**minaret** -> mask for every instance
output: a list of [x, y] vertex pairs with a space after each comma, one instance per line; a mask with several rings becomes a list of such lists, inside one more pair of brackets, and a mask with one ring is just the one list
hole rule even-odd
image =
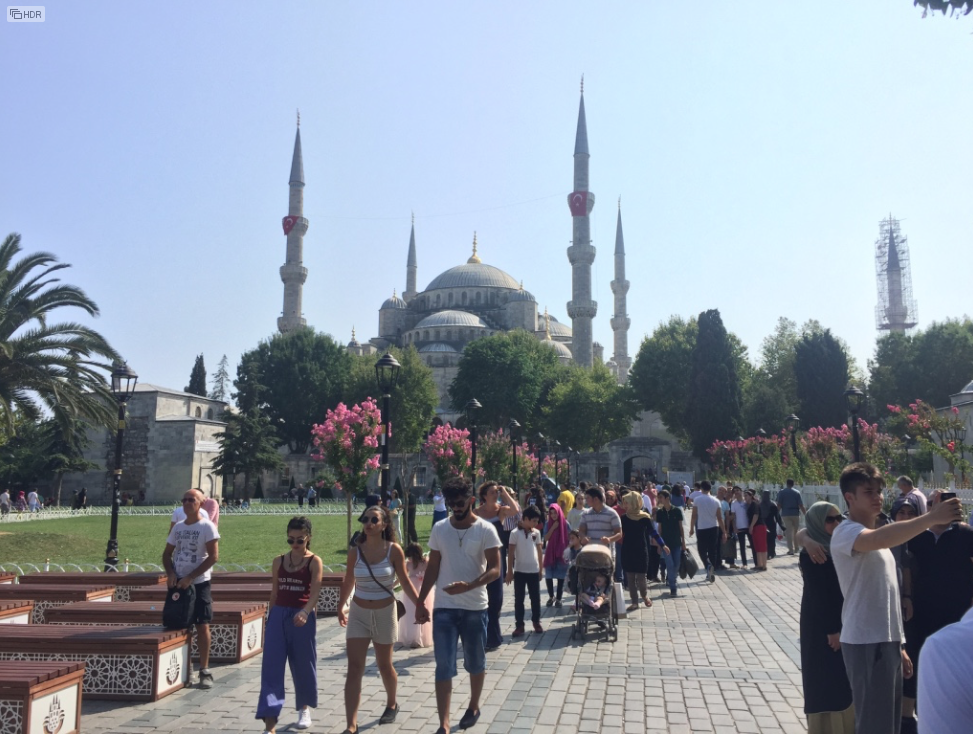
[[413, 212], [407, 262], [407, 281], [406, 288], [403, 293], [403, 298], [408, 304], [417, 294], [416, 284], [417, 280], [417, 260], [415, 239], [414, 218]]
[[278, 328], [280, 332], [285, 333], [307, 324], [302, 314], [302, 288], [307, 276], [307, 270], [303, 265], [303, 240], [308, 228], [308, 220], [303, 217], [303, 191], [305, 184], [304, 180], [300, 130], [300, 117], [298, 112], [296, 133], [289, 184], [290, 188], [288, 214], [282, 221], [284, 231], [286, 238], [286, 262], [280, 269], [280, 276], [284, 286], [283, 313], [278, 319]]
[[593, 363], [593, 348], [592, 321], [597, 312], [597, 303], [592, 300], [591, 277], [591, 268], [597, 250], [591, 245], [590, 230], [590, 215], [595, 202], [595, 195], [588, 190], [589, 180], [589, 159], [582, 77], [581, 86], [581, 96], [577, 127], [574, 160], [574, 191], [567, 197], [573, 220], [573, 240], [567, 251], [572, 268], [572, 300], [567, 303], [567, 312], [572, 321], [572, 352], [576, 363], [585, 367], [591, 367]]
[[627, 293], [630, 286], [629, 281], [625, 277], [625, 257], [622, 224], [619, 198], [614, 258], [615, 277], [611, 284], [611, 289], [614, 295], [614, 315], [611, 320], [611, 327], [614, 333], [614, 351], [613, 360], [617, 367], [617, 375], [619, 384], [626, 384], [631, 362], [628, 352], [628, 333], [630, 326], [630, 319], [627, 314]]

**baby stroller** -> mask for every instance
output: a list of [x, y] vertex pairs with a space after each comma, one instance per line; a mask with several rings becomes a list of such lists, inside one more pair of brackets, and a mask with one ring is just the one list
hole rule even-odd
[[579, 635], [583, 641], [590, 624], [595, 624], [604, 635], [604, 641], [616, 641], [618, 637], [617, 624], [618, 620], [613, 585], [614, 559], [610, 548], [600, 544], [592, 543], [584, 547], [578, 554], [569, 572], [568, 588], [571, 593], [578, 595], [586, 590], [594, 584], [596, 576], [603, 575], [607, 580], [607, 600], [599, 609], [594, 610], [577, 600], [577, 618], [571, 634], [571, 640]]

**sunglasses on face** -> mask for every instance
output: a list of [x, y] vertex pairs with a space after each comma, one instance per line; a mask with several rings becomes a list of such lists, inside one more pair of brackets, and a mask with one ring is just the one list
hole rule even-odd
[[380, 522], [380, 518], [377, 516], [371, 516], [360, 519], [360, 521], [363, 525], [368, 524], [377, 524]]
[[181, 503], [194, 503], [197, 501], [196, 498], [183, 498]]
[[837, 524], [843, 521], [843, 516], [830, 516], [830, 515], [825, 518], [825, 524]]
[[304, 545], [306, 542], [306, 537], [302, 537], [296, 538], [288, 536], [287, 539], [287, 543], [290, 545]]

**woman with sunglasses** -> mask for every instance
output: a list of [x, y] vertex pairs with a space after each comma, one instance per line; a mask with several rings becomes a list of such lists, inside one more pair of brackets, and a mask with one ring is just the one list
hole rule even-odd
[[289, 662], [295, 690], [295, 703], [299, 713], [296, 729], [308, 729], [311, 725], [310, 708], [317, 708], [316, 643], [316, 621], [315, 610], [323, 579], [323, 565], [321, 559], [310, 551], [311, 524], [306, 517], [294, 517], [287, 524], [287, 539], [290, 551], [274, 559], [272, 570], [272, 588], [269, 613], [266, 626], [261, 676], [261, 688], [256, 717], [264, 721], [266, 734], [273, 734], [285, 701], [284, 680], [285, 663]]
[[[397, 702], [397, 676], [392, 661], [393, 646], [398, 637], [397, 607], [393, 589], [397, 578], [406, 597], [418, 607], [418, 596], [406, 569], [404, 552], [396, 542], [392, 520], [386, 507], [377, 505], [367, 508], [359, 519], [364, 527], [356, 542], [349, 550], [345, 576], [342, 583], [338, 605], [338, 623], [346, 629], [346, 649], [348, 665], [345, 687], [346, 728], [343, 734], [357, 734], [361, 686], [369, 643], [374, 645], [376, 661], [386, 690], [387, 706], [379, 721], [380, 725], [393, 723], [399, 710]], [[345, 613], [345, 606], [354, 591], [349, 610]]]
[[828, 556], [823, 564], [813, 562], [806, 548], [801, 551], [799, 563], [804, 582], [800, 614], [801, 663], [804, 688], [804, 709], [808, 719], [808, 734], [854, 734], [855, 722], [851, 688], [847, 677], [839, 640], [843, 597], [831, 554], [831, 536], [838, 524], [844, 519], [838, 507], [828, 502], [816, 502], [806, 513], [806, 532], [810, 539], [819, 544]]

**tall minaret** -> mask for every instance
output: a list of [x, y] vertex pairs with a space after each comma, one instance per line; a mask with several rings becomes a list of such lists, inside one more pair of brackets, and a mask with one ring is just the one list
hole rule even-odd
[[572, 300], [567, 303], [567, 312], [572, 321], [573, 336], [571, 349], [575, 363], [585, 367], [591, 367], [593, 363], [592, 334], [592, 321], [597, 312], [597, 303], [592, 300], [591, 277], [591, 266], [595, 258], [596, 250], [591, 244], [590, 233], [590, 214], [595, 202], [595, 195], [588, 190], [589, 180], [589, 156], [586, 126], [582, 75], [581, 86], [581, 96], [577, 127], [574, 160], [574, 191], [567, 197], [573, 220], [573, 240], [567, 251], [572, 268]]
[[280, 269], [280, 277], [284, 284], [283, 313], [278, 319], [278, 330], [283, 333], [307, 325], [302, 313], [302, 288], [307, 276], [307, 270], [303, 265], [303, 238], [308, 228], [308, 220], [303, 217], [303, 191], [305, 184], [304, 180], [300, 130], [300, 117], [298, 112], [296, 133], [289, 184], [290, 188], [288, 214], [282, 221], [284, 231], [286, 238], [286, 262]]
[[407, 262], [407, 279], [406, 288], [403, 294], [403, 298], [408, 304], [417, 294], [416, 284], [417, 276], [417, 260], [415, 239], [414, 218], [413, 212]]
[[615, 277], [611, 284], [611, 289], [614, 295], [614, 315], [611, 320], [611, 327], [614, 333], [614, 351], [613, 360], [617, 367], [619, 384], [626, 384], [631, 362], [628, 352], [628, 331], [630, 327], [630, 319], [627, 314], [627, 294], [630, 285], [625, 276], [625, 260], [624, 243], [619, 199], [614, 257]]

